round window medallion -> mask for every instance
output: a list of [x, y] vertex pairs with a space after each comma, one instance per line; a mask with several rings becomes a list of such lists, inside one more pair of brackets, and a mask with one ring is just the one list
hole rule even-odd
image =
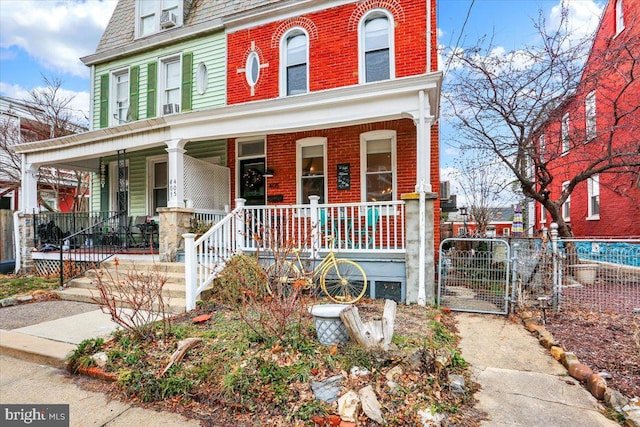
[[258, 81], [260, 73], [260, 65], [259, 56], [255, 50], [249, 53], [246, 64], [245, 69], [246, 80], [251, 87], [255, 86]]
[[206, 65], [203, 63], [199, 63], [196, 76], [196, 84], [198, 93], [201, 95], [205, 93], [207, 89], [208, 85], [208, 71]]

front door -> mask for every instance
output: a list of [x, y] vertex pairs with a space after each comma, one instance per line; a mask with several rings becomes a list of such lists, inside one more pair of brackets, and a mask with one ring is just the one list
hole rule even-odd
[[239, 161], [239, 181], [240, 197], [246, 199], [246, 205], [266, 205], [265, 192], [265, 179], [263, 175], [265, 170], [265, 158], [255, 158], [253, 159], [247, 159]]

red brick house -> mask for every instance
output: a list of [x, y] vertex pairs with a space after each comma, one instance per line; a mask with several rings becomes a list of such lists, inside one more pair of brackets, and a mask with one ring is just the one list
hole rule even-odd
[[[554, 179], [549, 189], [553, 200], [584, 171], [602, 168], [608, 156], [602, 153], [611, 153], [611, 160], [622, 154], [637, 164], [637, 154], [640, 147], [640, 66], [637, 62], [640, 57], [640, 0], [610, 0], [606, 6], [582, 75], [579, 90], [552, 114], [548, 125], [538, 137], [540, 156], [553, 156], [548, 165]], [[584, 181], [577, 183], [570, 196], [562, 206], [562, 215], [576, 237], [640, 237], [640, 167], [626, 166], [596, 174]], [[535, 229], [550, 228], [551, 217], [538, 202], [535, 214]]]

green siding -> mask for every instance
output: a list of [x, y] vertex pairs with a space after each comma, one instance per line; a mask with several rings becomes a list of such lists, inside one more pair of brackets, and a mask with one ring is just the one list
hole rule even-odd
[[[128, 66], [133, 67], [139, 67], [139, 119], [145, 119], [149, 117], [147, 113], [148, 71], [148, 65], [151, 61], [157, 63], [162, 58], [184, 52], [192, 53], [192, 76], [195, 76], [198, 65], [202, 62], [208, 67], [208, 87], [205, 93], [201, 95], [197, 92], [195, 81], [191, 83], [191, 108], [195, 110], [224, 105], [226, 101], [226, 59], [225, 36], [223, 31], [217, 33], [186, 41], [165, 47], [156, 49], [143, 53], [96, 66], [94, 88], [96, 94], [100, 93], [100, 76], [113, 70], [121, 69]], [[95, 127], [100, 126], [100, 97], [96, 96], [94, 100], [94, 111], [93, 122]], [[153, 100], [158, 100], [156, 94]]]

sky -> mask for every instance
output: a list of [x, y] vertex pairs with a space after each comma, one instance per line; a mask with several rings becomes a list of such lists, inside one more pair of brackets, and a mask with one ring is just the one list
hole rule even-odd
[[[88, 115], [89, 105], [89, 69], [82, 64], [79, 58], [93, 53], [116, 4], [116, 0], [1, 0], [0, 5], [0, 95], [27, 100], [29, 91], [42, 86], [42, 75], [56, 77], [63, 81], [64, 95], [71, 95], [75, 97], [73, 108]], [[536, 33], [533, 23], [540, 11], [550, 24], [558, 20], [559, 6], [561, 1], [567, 2], [570, 13], [570, 20], [578, 31], [592, 31], [597, 24], [606, 0], [440, 0], [437, 13], [438, 41], [441, 48], [473, 46], [484, 35], [492, 36], [495, 43], [506, 51], [514, 50], [536, 42]], [[448, 142], [447, 136], [451, 131], [445, 110], [440, 120], [441, 132], [441, 169], [444, 180], [455, 172], [453, 160], [462, 154]], [[440, 68], [445, 69], [447, 65], [446, 57], [440, 59]]]

